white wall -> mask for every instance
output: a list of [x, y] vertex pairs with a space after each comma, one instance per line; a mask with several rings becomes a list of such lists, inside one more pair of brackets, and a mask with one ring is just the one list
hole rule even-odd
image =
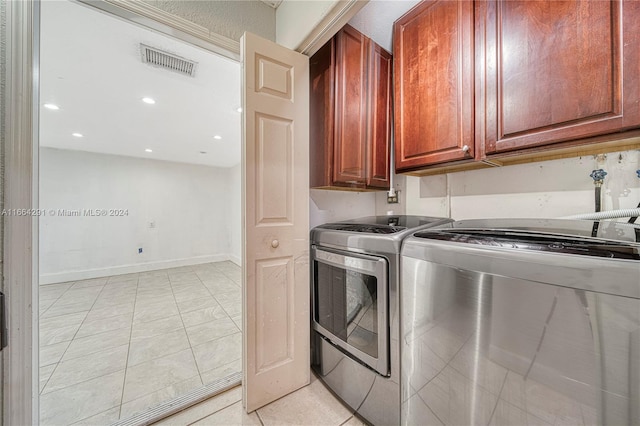
[[310, 189], [310, 229], [324, 223], [375, 215], [376, 213], [376, 193], [370, 192], [357, 192], [328, 190]]
[[324, 223], [373, 215], [404, 214], [444, 217], [451, 217], [457, 220], [484, 218], [551, 218], [593, 212], [595, 206], [593, 180], [588, 176], [594, 168], [602, 168], [607, 172], [602, 191], [602, 210], [636, 208], [640, 200], [640, 180], [634, 172], [640, 168], [640, 150], [606, 154], [606, 160], [599, 163], [593, 156], [556, 160], [424, 177], [397, 175], [395, 187], [400, 190], [398, 204], [387, 204], [385, 192], [354, 192], [319, 190], [310, 190], [310, 227]]
[[392, 41], [393, 25], [395, 21], [421, 1], [418, 0], [374, 0], [366, 4], [349, 22], [350, 25], [369, 37], [378, 44], [389, 52], [393, 51]]
[[227, 213], [228, 221], [228, 226], [230, 229], [231, 235], [229, 255], [232, 261], [239, 265], [241, 264], [242, 236], [242, 213], [241, 197], [242, 193], [241, 176], [242, 170], [241, 163], [229, 169], [229, 182], [228, 187], [230, 200], [229, 209]]
[[[40, 152], [40, 207], [45, 210], [108, 209], [128, 209], [128, 217], [78, 217], [42, 216], [40, 222], [40, 265], [41, 283], [59, 282], [108, 275], [238, 258], [231, 252], [239, 246], [239, 234], [232, 229], [239, 224], [232, 214], [240, 192], [239, 181], [233, 168], [221, 168], [65, 150], [42, 148]], [[137, 253], [141, 246], [143, 253]]]
[[276, 11], [276, 42], [279, 44], [291, 49], [296, 49], [302, 41], [303, 41], [331, 10], [339, 2], [335, 0], [284, 0], [280, 5]]
[[602, 209], [635, 208], [640, 201], [640, 181], [635, 172], [640, 166], [640, 150], [606, 154], [606, 161], [599, 163], [593, 156], [556, 160], [419, 178], [408, 176], [406, 180], [407, 214], [420, 214], [452, 217], [456, 220], [482, 218], [515, 218], [519, 217], [546, 218], [558, 217], [594, 211], [594, 184], [589, 175], [593, 169], [601, 168], [609, 173], [604, 180]]
[[405, 176], [396, 174], [394, 187], [399, 191], [399, 204], [387, 204], [387, 191], [362, 192], [310, 189], [310, 228], [326, 223], [377, 215], [396, 215], [405, 214], [406, 206], [405, 188]]

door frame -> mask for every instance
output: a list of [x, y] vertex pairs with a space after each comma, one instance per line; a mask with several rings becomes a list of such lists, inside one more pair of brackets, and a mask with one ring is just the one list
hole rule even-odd
[[[5, 144], [4, 171], [4, 209], [38, 209], [38, 119], [39, 31], [40, 3], [36, 1], [6, 1], [6, 71], [4, 139]], [[4, 289], [7, 303], [8, 345], [3, 351], [3, 423], [7, 425], [18, 424], [32, 424], [38, 420], [37, 404], [38, 374], [38, 336], [32, 328], [37, 322], [37, 292], [33, 289], [38, 280], [38, 220], [36, 216], [3, 216], [4, 241], [3, 260]]]
[[[3, 247], [2, 253], [3, 271], [3, 290], [6, 295], [9, 332], [9, 345], [1, 352], [0, 369], [2, 376], [2, 411], [0, 424], [38, 424], [39, 418], [38, 350], [38, 335], [32, 331], [38, 320], [38, 216], [2, 217]], [[6, 0], [6, 58], [5, 119], [3, 131], [5, 147], [4, 164], [4, 209], [21, 209], [38, 210], [39, 82], [40, 0], [11, 1]], [[74, 0], [86, 5], [235, 60], [240, 60], [239, 42], [214, 33], [201, 26], [136, 0]], [[295, 50], [311, 56], [349, 20], [368, 0], [341, 0], [332, 9]]]
[[[23, 209], [37, 212], [29, 216], [4, 216], [2, 225], [4, 233], [3, 268], [3, 288], [6, 295], [9, 345], [2, 352], [2, 425], [39, 424], [39, 338], [35, 328], [38, 323], [38, 283], [39, 279], [38, 260], [39, 222], [38, 218], [39, 134], [39, 80], [40, 0], [10, 1], [6, 3], [6, 68], [5, 119], [3, 131], [5, 145], [4, 170], [4, 210]], [[143, 26], [239, 62], [239, 42], [212, 33], [203, 27], [140, 2], [125, 0], [75, 0], [82, 4]]]

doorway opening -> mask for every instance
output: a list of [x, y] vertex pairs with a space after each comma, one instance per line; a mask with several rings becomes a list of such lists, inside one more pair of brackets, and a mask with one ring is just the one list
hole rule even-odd
[[40, 143], [40, 225], [39, 341], [40, 413], [41, 424], [67, 425], [75, 423], [112, 424], [241, 371], [242, 356], [241, 283], [241, 111], [239, 63], [76, 2], [41, 2]]

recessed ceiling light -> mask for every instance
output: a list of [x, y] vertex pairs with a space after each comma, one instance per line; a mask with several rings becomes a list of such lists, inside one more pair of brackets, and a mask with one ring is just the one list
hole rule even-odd
[[59, 106], [58, 106], [54, 104], [48, 103], [43, 105], [46, 108], [52, 110], [59, 110]]
[[219, 135], [215, 135], [213, 138], [217, 140], [221, 140], [223, 138]]
[[79, 138], [82, 138], [83, 136], [83, 134], [79, 133], [75, 132], [77, 133], [72, 133], [72, 136]]
[[145, 97], [141, 99], [144, 103], [151, 104], [155, 104], [156, 102], [153, 98], [147, 97]]
[[151, 149], [145, 149], [145, 152], [150, 153], [154, 151]]
[[235, 110], [240, 113], [243, 111], [242, 107], [239, 107]]

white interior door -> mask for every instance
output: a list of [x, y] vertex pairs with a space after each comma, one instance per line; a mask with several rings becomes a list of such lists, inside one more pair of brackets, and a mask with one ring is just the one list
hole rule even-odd
[[241, 41], [243, 68], [243, 140], [243, 210], [245, 214], [243, 261], [244, 285], [244, 403], [248, 413], [309, 383], [310, 350], [309, 271], [309, 213], [308, 156], [309, 86], [308, 57], [246, 32]]

